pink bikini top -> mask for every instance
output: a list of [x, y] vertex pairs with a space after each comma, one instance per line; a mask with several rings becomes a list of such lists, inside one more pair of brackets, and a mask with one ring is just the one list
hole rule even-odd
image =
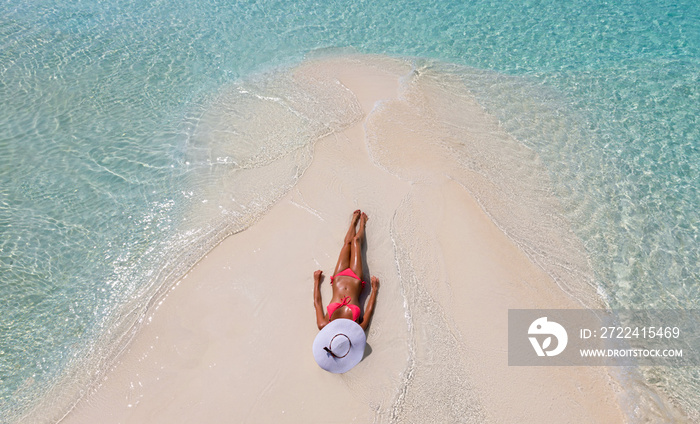
[[353, 317], [353, 321], [357, 321], [360, 316], [360, 308], [356, 305], [350, 304], [350, 296], [345, 296], [340, 303], [330, 303], [327, 307], [328, 316], [329, 320], [330, 320], [333, 313], [339, 308], [343, 306], [347, 306], [351, 309]]

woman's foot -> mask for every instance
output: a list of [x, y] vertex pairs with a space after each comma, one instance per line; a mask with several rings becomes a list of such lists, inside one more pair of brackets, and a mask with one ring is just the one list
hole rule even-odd
[[352, 219], [344, 240], [345, 245], [349, 245], [352, 241], [356, 234], [356, 228], [357, 224], [361, 216], [361, 212], [359, 208], [358, 210], [354, 211], [353, 214]]
[[357, 231], [364, 234], [364, 228], [368, 219], [368, 217], [366, 213], [362, 212], [361, 214], [360, 221], [360, 229]]
[[352, 223], [352, 225], [355, 226], [359, 220], [361, 216], [361, 211], [362, 210], [358, 209], [353, 212]]
[[356, 236], [357, 237], [361, 240], [363, 239], [365, 231], [365, 226], [368, 219], [368, 216], [363, 212], [362, 211], [360, 219], [360, 223]]

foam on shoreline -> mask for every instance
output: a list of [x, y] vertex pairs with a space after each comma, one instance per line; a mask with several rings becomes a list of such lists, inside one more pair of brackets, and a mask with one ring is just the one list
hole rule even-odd
[[[146, 323], [116, 363], [62, 422], [171, 422], [176, 421], [319, 422], [335, 416], [341, 422], [541, 422], [624, 422], [617, 398], [619, 387], [603, 368], [507, 367], [507, 309], [512, 308], [577, 308], [598, 303], [583, 250], [556, 213], [557, 204], [547, 188], [548, 182], [535, 154], [507, 135], [448, 73], [392, 58], [352, 56], [308, 61], [289, 72], [294, 81], [334, 81], [356, 99], [364, 119], [334, 131], [313, 144], [312, 160], [294, 186], [250, 228], [227, 238], [195, 266], [147, 316]], [[312, 272], [317, 269], [332, 271], [352, 209], [361, 208], [371, 217], [367, 228], [366, 265], [381, 281], [376, 314], [368, 335], [369, 354], [355, 369], [344, 375], [331, 375], [317, 368], [309, 350], [316, 333], [312, 303]], [[323, 285], [324, 302], [330, 300], [330, 287]]]

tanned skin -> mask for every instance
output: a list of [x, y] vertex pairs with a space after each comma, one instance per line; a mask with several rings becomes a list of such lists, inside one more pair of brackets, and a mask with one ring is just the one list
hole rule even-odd
[[[346, 234], [336, 267], [332, 275], [349, 268], [358, 276], [360, 280], [347, 276], [338, 276], [333, 280], [332, 289], [332, 298], [330, 303], [339, 302], [349, 295], [351, 304], [361, 307], [359, 298], [363, 288], [361, 281], [364, 280], [363, 274], [361, 245], [365, 234], [365, 226], [369, 216], [359, 210], [354, 211], [350, 226]], [[342, 306], [335, 311], [332, 316], [327, 316], [322, 303], [320, 288], [322, 277], [322, 271], [317, 269], [314, 273], [314, 305], [316, 312], [317, 325], [320, 330], [331, 321], [338, 318], [346, 318], [352, 320], [352, 310], [346, 306]], [[372, 275], [371, 280], [371, 293], [368, 299], [364, 314], [359, 323], [363, 330], [367, 329], [374, 312], [379, 284], [379, 280]], [[359, 226], [356, 230], [359, 221]]]

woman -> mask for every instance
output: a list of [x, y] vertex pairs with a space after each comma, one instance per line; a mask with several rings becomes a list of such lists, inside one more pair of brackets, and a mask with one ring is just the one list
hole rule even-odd
[[[314, 271], [314, 304], [316, 312], [317, 324], [320, 331], [330, 322], [340, 318], [351, 320], [359, 324], [362, 330], [366, 330], [373, 315], [378, 287], [378, 278], [371, 276], [371, 293], [363, 316], [361, 317], [361, 311], [359, 299], [364, 286], [361, 245], [364, 238], [365, 228], [368, 217], [358, 209], [353, 214], [352, 221], [345, 237], [344, 244], [341, 250], [336, 267], [330, 282], [333, 292], [332, 298], [327, 308], [327, 314], [323, 309], [320, 289], [322, 270]], [[356, 231], [357, 222], [360, 228]]]

